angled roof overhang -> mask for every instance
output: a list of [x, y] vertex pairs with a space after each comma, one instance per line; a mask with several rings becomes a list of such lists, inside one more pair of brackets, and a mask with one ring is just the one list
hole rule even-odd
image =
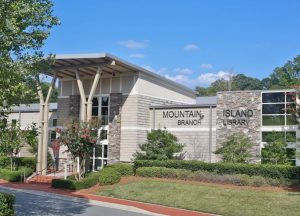
[[195, 91], [178, 83], [168, 79], [162, 76], [130, 63], [107, 53], [97, 53], [93, 54], [73, 54], [55, 55], [55, 61], [50, 71], [43, 72], [41, 73], [52, 76], [57, 73], [57, 77], [61, 79], [75, 79], [76, 77], [75, 71], [78, 70], [81, 77], [94, 77], [99, 67], [101, 68], [103, 74], [106, 74], [114, 76], [129, 73], [140, 73], [170, 84], [171, 85], [180, 89], [188, 92], [191, 94], [195, 94]]

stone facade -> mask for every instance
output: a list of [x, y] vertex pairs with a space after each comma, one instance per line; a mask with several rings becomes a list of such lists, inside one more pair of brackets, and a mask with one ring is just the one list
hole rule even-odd
[[216, 137], [216, 142], [218, 146], [225, 142], [230, 135], [237, 133], [242, 133], [247, 136], [250, 140], [253, 146], [252, 151], [253, 156], [252, 161], [255, 162], [259, 161], [261, 138], [260, 134], [261, 120], [261, 91], [244, 91], [242, 92], [221, 92], [217, 93], [218, 100], [217, 104]]
[[80, 100], [80, 95], [70, 95], [69, 98], [69, 117], [74, 119], [77, 120], [79, 119], [80, 113], [80, 104], [81, 98]]
[[110, 96], [109, 118], [109, 131], [108, 138], [109, 142], [108, 149], [108, 164], [112, 164], [116, 163], [120, 161], [120, 154], [121, 134], [121, 118], [122, 98], [122, 94], [120, 93], [111, 93]]
[[66, 120], [68, 120], [69, 116], [69, 98], [58, 98], [57, 101], [57, 124], [58, 126], [62, 126], [65, 125]]

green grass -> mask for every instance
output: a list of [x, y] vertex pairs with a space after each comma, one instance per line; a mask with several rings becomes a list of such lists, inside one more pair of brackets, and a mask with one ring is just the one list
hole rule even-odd
[[181, 208], [212, 213], [224, 215], [241, 215], [245, 216], [276, 215], [287, 215], [291, 216], [295, 215], [300, 216], [300, 193], [292, 192], [277, 192], [258, 190], [245, 190], [233, 188], [225, 188], [202, 185], [198, 185], [169, 182], [162, 182], [151, 180], [144, 180], [123, 184], [119, 184], [109, 188], [104, 189], [98, 193], [100, 195], [152, 203]]

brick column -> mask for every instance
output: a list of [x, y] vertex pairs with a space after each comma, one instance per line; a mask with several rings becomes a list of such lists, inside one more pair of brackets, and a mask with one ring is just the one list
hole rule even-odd
[[109, 128], [108, 143], [108, 163], [111, 164], [116, 163], [120, 161], [120, 153], [121, 133], [121, 118], [122, 98], [122, 94], [120, 93], [111, 93], [110, 96], [109, 117]]

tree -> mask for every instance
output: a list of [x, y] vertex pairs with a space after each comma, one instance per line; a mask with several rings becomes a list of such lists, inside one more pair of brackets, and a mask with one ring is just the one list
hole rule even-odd
[[286, 89], [293, 88], [293, 86], [299, 86], [300, 84], [300, 55], [299, 55], [294, 58], [294, 59], [289, 61], [281, 67], [276, 67], [271, 75], [267, 78], [263, 80], [264, 88], [267, 89]]
[[37, 76], [40, 71], [48, 69], [52, 61], [52, 57], [44, 58], [41, 48], [49, 35], [51, 28], [59, 23], [58, 18], [52, 15], [53, 13], [51, 0], [0, 0], [0, 93], [0, 106], [5, 101], [9, 107], [14, 104], [25, 103], [35, 96], [35, 90], [30, 86], [35, 86], [34, 77]]
[[78, 166], [79, 171], [76, 176], [76, 180], [81, 180], [84, 176], [85, 172], [86, 158], [89, 157], [93, 150], [93, 148], [96, 144], [97, 140], [98, 126], [95, 122], [91, 122], [87, 123], [73, 121], [64, 129], [57, 129], [59, 136], [56, 141], [60, 146], [64, 144], [67, 148], [66, 152], [69, 152], [72, 156], [74, 160], [79, 160], [79, 168]]
[[262, 90], [263, 88], [262, 83], [259, 79], [251, 77], [249, 77], [243, 74], [237, 74], [237, 75], [233, 77], [232, 86], [233, 90]]
[[[238, 74], [234, 76], [233, 76], [231, 80], [231, 85], [230, 90], [236, 91], [239, 90], [259, 90], [263, 89], [263, 87], [262, 82], [258, 79], [246, 76], [247, 75], [242, 74]], [[214, 96], [219, 91], [228, 91], [229, 89], [229, 81], [222, 78], [215, 81], [208, 87], [207, 88], [196, 86], [196, 90], [199, 96]]]
[[17, 121], [16, 123], [12, 123], [7, 125], [5, 128], [0, 131], [0, 153], [5, 156], [9, 156], [10, 157], [11, 167], [11, 171], [15, 170], [16, 166], [15, 165], [15, 159], [19, 153], [21, 148], [23, 145], [23, 138], [19, 123]]
[[245, 135], [236, 133], [228, 137], [226, 141], [215, 151], [215, 154], [217, 154], [221, 155], [223, 162], [240, 163], [247, 163], [252, 156], [251, 151], [250, 153], [251, 146], [252, 146], [248, 137], [245, 137]]
[[36, 123], [32, 123], [31, 125], [27, 127], [23, 133], [24, 133], [25, 142], [31, 147], [29, 151], [31, 153], [35, 156], [37, 156], [38, 150], [38, 129], [36, 125]]
[[280, 133], [273, 132], [267, 136], [266, 139], [267, 142], [262, 150], [261, 156], [262, 158], [262, 163], [275, 164], [290, 164], [287, 155], [286, 150], [287, 144], [285, 141], [285, 136]]
[[[181, 153], [183, 149], [184, 145], [179, 143], [177, 137], [169, 132], [168, 132], [166, 128], [162, 129], [153, 130], [147, 134], [147, 142], [141, 145], [139, 145], [139, 147], [142, 152], [137, 151], [134, 155], [134, 159], [137, 160], [163, 160], [172, 159], [176, 158], [175, 153]], [[182, 156], [181, 154], [179, 157]]]

